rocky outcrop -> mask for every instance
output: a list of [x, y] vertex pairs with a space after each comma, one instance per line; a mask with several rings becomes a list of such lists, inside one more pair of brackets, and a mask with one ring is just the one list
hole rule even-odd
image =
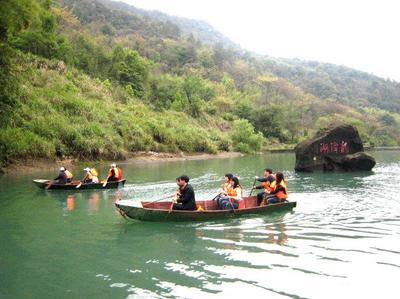
[[302, 171], [311, 172], [315, 170], [332, 171], [336, 170], [349, 171], [371, 170], [376, 163], [374, 158], [364, 152], [362, 141], [356, 128], [350, 125], [338, 125], [340, 126], [331, 127], [316, 134], [316, 136], [297, 145], [295, 149], [296, 157], [295, 171]]

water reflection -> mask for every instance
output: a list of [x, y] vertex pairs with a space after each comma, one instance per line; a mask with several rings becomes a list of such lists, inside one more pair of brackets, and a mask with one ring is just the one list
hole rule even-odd
[[98, 213], [99, 208], [100, 196], [100, 192], [94, 192], [89, 195], [88, 205], [88, 209], [89, 215], [94, 215]]
[[74, 196], [72, 194], [68, 194], [70, 195], [67, 195], [66, 202], [66, 210], [69, 211], [69, 212], [74, 210], [75, 202]]
[[[218, 294], [230, 286], [236, 289], [239, 281], [242, 286], [250, 285], [260, 288], [261, 286], [253, 280], [245, 278], [240, 272], [249, 267], [255, 269], [263, 270], [271, 269], [272, 264], [279, 264], [279, 258], [265, 258], [270, 255], [281, 255], [283, 249], [278, 248], [288, 244], [289, 237], [285, 216], [280, 214], [275, 216], [253, 219], [234, 219], [228, 222], [216, 222], [197, 224], [154, 223], [132, 222], [126, 222], [119, 225], [118, 244], [130, 252], [130, 260], [124, 259], [125, 263], [122, 267], [127, 268], [133, 279], [119, 281], [114, 277], [108, 282], [111, 287], [124, 288], [132, 297], [144, 294], [155, 298], [167, 296], [190, 298]], [[230, 268], [237, 270], [228, 275], [225, 270]], [[151, 277], [147, 277], [147, 273], [152, 273]], [[106, 272], [100, 275], [108, 275]]]

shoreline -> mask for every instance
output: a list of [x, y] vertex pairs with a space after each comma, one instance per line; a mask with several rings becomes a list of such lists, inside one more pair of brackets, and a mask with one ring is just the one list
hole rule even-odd
[[62, 165], [67, 167], [72, 167], [86, 162], [89, 163], [108, 163], [115, 162], [120, 165], [129, 164], [136, 164], [159, 163], [183, 161], [205, 160], [212, 159], [225, 159], [246, 156], [239, 152], [220, 152], [216, 154], [200, 153], [173, 153], [153, 152], [142, 152], [132, 153], [124, 160], [110, 161], [112, 160], [87, 160], [69, 159], [59, 160], [41, 159], [25, 161], [16, 161], [3, 168], [0, 168], [0, 174], [14, 174], [18, 172], [25, 172], [32, 173], [45, 170], [56, 169]]
[[[24, 172], [33, 173], [49, 169], [56, 170], [62, 165], [69, 167], [78, 166], [79, 164], [90, 163], [108, 163], [115, 162], [118, 164], [136, 164], [159, 163], [185, 161], [189, 161], [213, 159], [226, 159], [246, 156], [245, 154], [238, 152], [218, 152], [217, 154], [201, 153], [168, 153], [147, 151], [149, 152], [139, 152], [129, 153], [125, 160], [82, 160], [69, 158], [69, 159], [60, 160], [42, 159], [19, 161], [15, 161], [11, 163], [6, 167], [0, 168], [0, 175], [13, 174], [20, 172]], [[400, 151], [400, 147], [377, 147], [371, 148], [365, 147], [364, 151]], [[262, 154], [268, 153], [272, 154], [277, 153], [294, 153], [294, 149], [269, 149], [263, 151]]]

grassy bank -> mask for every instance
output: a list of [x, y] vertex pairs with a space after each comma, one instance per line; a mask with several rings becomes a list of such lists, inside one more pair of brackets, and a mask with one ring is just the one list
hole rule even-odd
[[200, 119], [195, 119], [182, 112], [170, 111], [157, 112], [146, 107], [144, 103], [136, 99], [126, 90], [91, 78], [76, 69], [60, 67], [57, 61], [48, 61], [29, 55], [22, 55], [17, 59], [21, 74], [22, 92], [15, 115], [10, 125], [0, 130], [0, 142], [3, 146], [2, 159], [7, 163], [23, 159], [55, 158], [64, 159], [72, 158], [85, 159], [125, 159], [129, 153], [139, 151], [172, 152], [196, 152], [215, 153], [220, 150], [229, 150], [228, 130], [224, 131], [219, 129], [232, 127], [225, 121], [205, 115]]

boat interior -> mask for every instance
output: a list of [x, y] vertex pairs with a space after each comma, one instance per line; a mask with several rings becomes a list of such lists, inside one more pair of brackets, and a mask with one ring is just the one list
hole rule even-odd
[[[142, 206], [143, 208], [152, 209], [169, 210], [172, 204], [169, 200], [168, 202], [142, 202]], [[218, 208], [217, 201], [215, 200], [197, 200], [196, 203], [198, 207], [201, 206], [201, 207], [204, 211], [221, 210]], [[257, 207], [257, 201], [256, 196], [251, 196], [249, 197], [244, 197], [245, 208], [252, 208]]]

